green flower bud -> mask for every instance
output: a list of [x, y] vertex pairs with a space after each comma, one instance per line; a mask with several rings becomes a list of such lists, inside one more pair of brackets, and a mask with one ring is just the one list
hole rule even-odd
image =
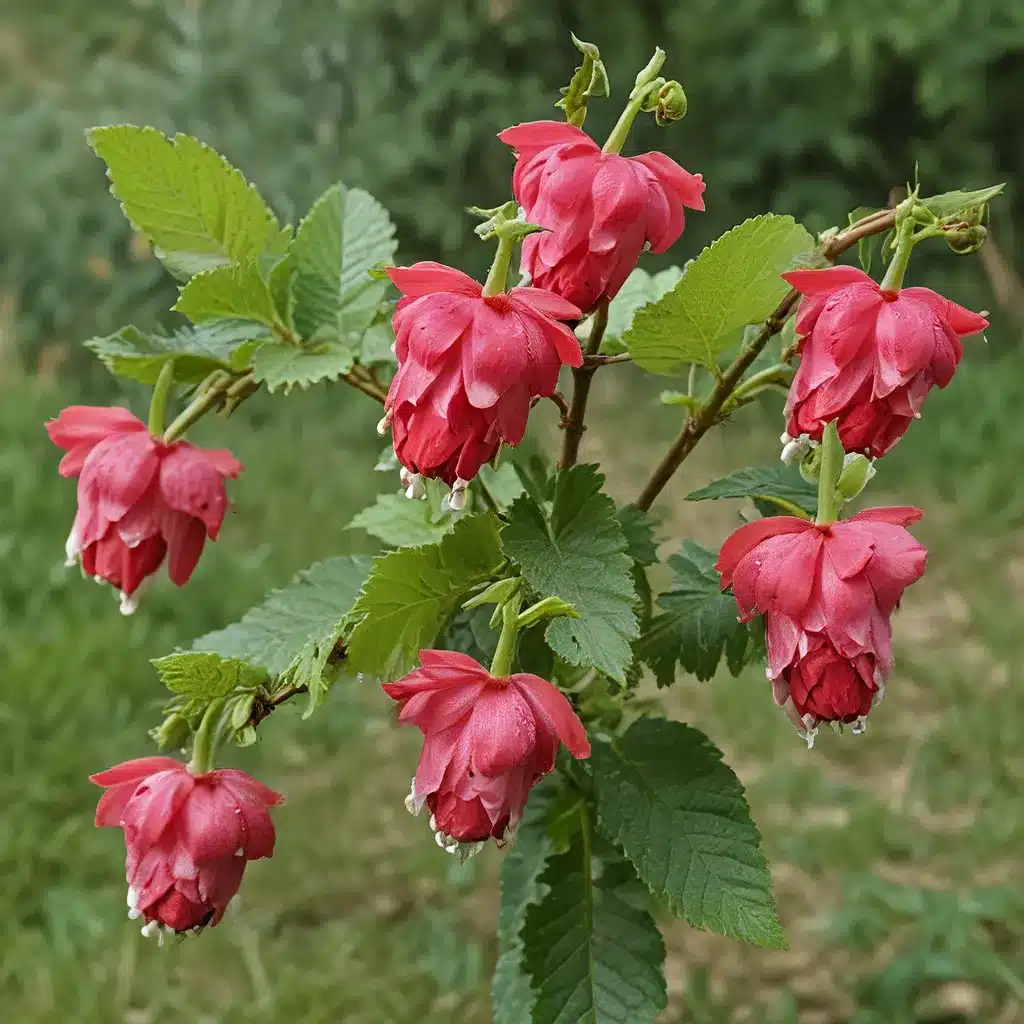
[[188, 719], [176, 712], [173, 712], [166, 717], [161, 725], [151, 730], [150, 734], [161, 750], [184, 746], [191, 732], [191, 728]]
[[984, 244], [987, 234], [987, 229], [981, 223], [962, 230], [948, 231], [944, 232], [943, 236], [951, 249], [958, 254], [971, 254], [977, 252]]
[[674, 80], [665, 83], [657, 93], [658, 102], [655, 110], [657, 123], [662, 126], [681, 119], [687, 114], [687, 99], [680, 83]]
[[800, 473], [804, 480], [809, 483], [817, 483], [820, 475], [822, 452], [821, 446], [818, 445], [806, 453], [801, 460], [799, 466]]
[[844, 501], [849, 501], [858, 496], [876, 473], [872, 460], [862, 454], [854, 453], [848, 453], [844, 459], [844, 466], [837, 485], [837, 491]]

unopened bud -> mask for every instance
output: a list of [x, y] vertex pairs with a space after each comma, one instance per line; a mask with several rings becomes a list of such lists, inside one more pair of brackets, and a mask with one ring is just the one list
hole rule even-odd
[[876, 471], [872, 461], [863, 454], [855, 453], [848, 453], [844, 459], [844, 467], [839, 478], [837, 489], [844, 501], [849, 501], [858, 496], [874, 475]]
[[687, 98], [680, 83], [673, 80], [665, 83], [657, 93], [658, 102], [655, 110], [656, 120], [659, 125], [663, 126], [683, 118], [687, 111]]
[[802, 478], [807, 482], [812, 484], [817, 482], [820, 476], [822, 453], [821, 445], [809, 449], [805, 449], [800, 459], [799, 468]]
[[183, 746], [188, 738], [191, 731], [188, 720], [183, 716], [177, 713], [172, 713], [165, 718], [161, 725], [151, 730], [150, 735], [161, 750]]
[[987, 234], [987, 230], [985, 226], [978, 224], [964, 230], [948, 231], [944, 232], [943, 236], [951, 249], [958, 254], [971, 254], [977, 252], [984, 244]]

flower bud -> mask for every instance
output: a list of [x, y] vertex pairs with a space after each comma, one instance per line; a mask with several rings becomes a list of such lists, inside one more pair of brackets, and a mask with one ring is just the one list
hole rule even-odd
[[680, 82], [672, 80], [663, 85], [657, 94], [658, 101], [655, 110], [657, 124], [663, 126], [681, 119], [687, 114], [687, 99]]
[[876, 470], [871, 460], [862, 454], [856, 453], [847, 453], [844, 459], [844, 466], [837, 485], [837, 490], [844, 501], [849, 501], [858, 496], [875, 474]]
[[188, 720], [180, 714], [173, 712], [166, 717], [161, 725], [151, 730], [150, 734], [160, 750], [182, 747], [190, 735], [191, 730]]
[[980, 223], [964, 230], [948, 231], [944, 232], [943, 236], [951, 249], [958, 254], [972, 254], [981, 249], [987, 235], [987, 229]]

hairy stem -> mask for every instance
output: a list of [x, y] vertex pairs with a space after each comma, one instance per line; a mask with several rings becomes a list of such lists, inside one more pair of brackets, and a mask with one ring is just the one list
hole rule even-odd
[[568, 414], [564, 420], [564, 433], [561, 453], [558, 465], [563, 469], [571, 467], [576, 463], [581, 439], [586, 428], [584, 422], [592, 379], [600, 363], [588, 364], [585, 357], [597, 355], [608, 323], [608, 300], [603, 298], [594, 311], [591, 328], [584, 354], [585, 358], [582, 366], [573, 369], [573, 395]]
[[[641, 491], [635, 503], [642, 510], [648, 510], [681, 464], [711, 427], [720, 420], [723, 406], [739, 384], [744, 374], [772, 338], [779, 333], [798, 305], [800, 293], [794, 289], [787, 294], [764, 324], [756, 338], [742, 349], [736, 359], [718, 378], [710, 395], [686, 420], [681, 430]], [[821, 249], [822, 256], [832, 262], [864, 238], [890, 230], [895, 225], [896, 209], [883, 209], [858, 221], [826, 242]], [[784, 352], [782, 361], [786, 363], [795, 351], [791, 353]]]

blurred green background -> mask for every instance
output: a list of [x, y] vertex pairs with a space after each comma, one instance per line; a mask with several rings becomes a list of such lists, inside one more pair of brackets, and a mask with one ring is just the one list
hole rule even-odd
[[[939, 245], [916, 258], [909, 277], [992, 314], [987, 344], [975, 339], [952, 387], [931, 398], [923, 420], [881, 465], [871, 500], [913, 501], [927, 509], [919, 534], [932, 551], [929, 571], [897, 618], [897, 673], [863, 738], [824, 736], [808, 754], [773, 707], [760, 671], [703, 685], [682, 679], [665, 697], [670, 713], [707, 729], [745, 781], [772, 865], [792, 951], [762, 954], [666, 921], [671, 1024], [935, 1024], [1024, 1022], [1024, 889], [1021, 876], [1024, 707], [1017, 688], [1024, 643], [1018, 623], [1024, 585], [1024, 435], [1016, 426], [1024, 395], [1019, 348], [1024, 319], [1022, 211], [1024, 10], [1017, 0], [718, 0], [594, 2], [296, 0], [4, 0], [0, 5], [0, 252], [0, 1004], [4, 1021], [107, 1024], [275, 1022], [486, 1022], [499, 854], [492, 850], [458, 869], [401, 806], [415, 759], [416, 737], [395, 731], [379, 692], [339, 691], [309, 723], [287, 706], [261, 728], [261, 742], [236, 760], [287, 793], [274, 861], [255, 865], [224, 926], [160, 951], [125, 920], [121, 837], [92, 829], [91, 771], [147, 751], [162, 695], [147, 659], [231, 619], [317, 557], [370, 545], [344, 525], [373, 492], [394, 484], [372, 470], [379, 447], [369, 401], [338, 386], [284, 399], [258, 395], [229, 423], [203, 424], [196, 437], [234, 448], [248, 468], [232, 489], [237, 508], [185, 594], [158, 583], [133, 619], [121, 619], [112, 596], [61, 565], [75, 498], [40, 425], [70, 401], [140, 402], [87, 357], [78, 342], [126, 323], [168, 323], [173, 287], [124, 222], [81, 130], [122, 119], [197, 134], [241, 166], [283, 217], [295, 219], [332, 180], [370, 188], [399, 221], [403, 258], [436, 257], [480, 273], [489, 259], [461, 208], [504, 201], [512, 159], [493, 134], [516, 121], [547, 117], [575, 62], [568, 30], [603, 47], [614, 96], [593, 108], [587, 127], [600, 137], [613, 122], [635, 74], [660, 42], [691, 100], [688, 118], [667, 130], [640, 123], [629, 149], [662, 148], [708, 181], [707, 204], [667, 259], [680, 264], [729, 225], [766, 209], [791, 213], [819, 231], [920, 172], [926, 192], [1010, 182], [993, 213], [993, 245], [960, 259]], [[663, 383], [622, 367], [599, 375], [583, 458], [604, 462], [615, 497], [628, 501], [677, 422], [655, 399]], [[781, 421], [776, 406], [746, 412], [706, 440], [661, 504], [666, 551], [686, 535], [714, 545], [737, 523], [733, 507], [686, 506], [682, 494], [734, 466], [775, 458]], [[532, 428], [542, 443], [555, 431], [546, 409]]]

